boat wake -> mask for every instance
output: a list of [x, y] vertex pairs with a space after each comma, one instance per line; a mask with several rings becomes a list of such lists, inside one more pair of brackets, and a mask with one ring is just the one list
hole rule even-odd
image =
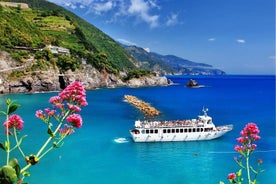
[[115, 137], [114, 142], [119, 143], [127, 143], [130, 141], [126, 138], [122, 138], [124, 137], [120, 138], [116, 138]]

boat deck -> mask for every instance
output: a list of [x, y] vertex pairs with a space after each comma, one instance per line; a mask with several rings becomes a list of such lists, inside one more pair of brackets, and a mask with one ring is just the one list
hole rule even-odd
[[135, 126], [137, 128], [167, 128], [184, 127], [202, 127], [204, 126], [203, 122], [196, 119], [191, 119], [193, 120], [180, 120], [162, 121], [154, 121], [148, 122], [150, 121], [141, 121], [140, 124]]

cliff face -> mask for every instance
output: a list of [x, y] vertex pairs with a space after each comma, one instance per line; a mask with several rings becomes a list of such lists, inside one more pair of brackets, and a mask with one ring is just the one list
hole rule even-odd
[[0, 93], [4, 94], [11, 93], [30, 93], [50, 91], [59, 91], [63, 89], [70, 83], [77, 80], [83, 83], [84, 87], [88, 90], [98, 88], [108, 88], [128, 86], [129, 87], [154, 86], [166, 85], [170, 84], [166, 77], [153, 76], [143, 77], [139, 79], [134, 78], [128, 81], [124, 82], [117, 76], [115, 74], [109, 73], [105, 70], [99, 71], [94, 68], [90, 65], [83, 64], [79, 69], [74, 72], [70, 70], [61, 74], [57, 69], [50, 69], [46, 71], [38, 71], [29, 73], [25, 72], [24, 76], [14, 79], [9, 77], [10, 73], [16, 70], [20, 70], [24, 68], [24, 66], [17, 66], [15, 62], [11, 59], [7, 53], [1, 51], [0, 56]]

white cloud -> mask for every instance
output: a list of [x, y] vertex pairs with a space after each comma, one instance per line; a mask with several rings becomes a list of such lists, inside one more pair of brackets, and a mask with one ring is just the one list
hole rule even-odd
[[269, 56], [269, 59], [276, 61], [276, 56]]
[[211, 42], [217, 41], [216, 40], [216, 38], [209, 38], [208, 41]]
[[89, 6], [93, 1], [96, 1], [94, 0], [47, 0], [56, 4], [58, 4], [63, 5], [68, 7], [72, 9], [74, 9], [78, 8], [78, 7], [82, 9]]
[[91, 8], [93, 9], [95, 14], [101, 14], [102, 12], [106, 12], [112, 9], [113, 8], [113, 4], [112, 1], [109, 1], [104, 3], [99, 2], [101, 3], [95, 3], [93, 7]]
[[140, 18], [144, 21], [148, 23], [152, 28], [158, 26], [158, 20], [159, 16], [157, 15], [150, 15], [149, 10], [152, 8], [156, 7], [156, 4], [151, 1], [148, 2], [143, 0], [131, 0], [130, 3], [130, 5], [128, 9], [128, 13], [129, 13], [132, 15], [136, 16]]
[[236, 40], [237, 42], [242, 44], [246, 42], [244, 39], [238, 39]]
[[64, 4], [64, 5], [71, 8], [72, 9], [76, 9], [77, 7], [77, 6], [69, 2], [65, 3]]
[[[138, 18], [136, 19], [140, 21], [146, 23], [152, 28], [159, 26], [159, 14], [151, 12], [162, 8], [158, 6], [157, 0], [49, 0], [49, 1], [66, 6], [72, 9], [80, 8], [83, 9], [87, 7], [88, 9], [86, 13], [89, 13], [97, 15], [102, 15], [105, 13], [110, 13], [108, 15], [110, 20], [117, 21], [131, 17]], [[169, 24], [173, 24], [177, 17], [178, 16], [172, 15]]]
[[145, 51], [149, 53], [150, 52], [150, 48], [144, 48]]
[[176, 14], [171, 14], [170, 17], [169, 16], [166, 22], [166, 26], [172, 26], [178, 24], [178, 15]]
[[135, 45], [137, 44], [133, 42], [122, 38], [118, 38], [117, 41], [123, 44], [128, 45]]

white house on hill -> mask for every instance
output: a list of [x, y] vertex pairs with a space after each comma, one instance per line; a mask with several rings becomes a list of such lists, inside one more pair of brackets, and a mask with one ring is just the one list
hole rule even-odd
[[45, 48], [49, 49], [53, 54], [60, 54], [69, 55], [70, 54], [70, 50], [66, 48], [62, 47], [55, 46], [49, 45], [48, 44]]

